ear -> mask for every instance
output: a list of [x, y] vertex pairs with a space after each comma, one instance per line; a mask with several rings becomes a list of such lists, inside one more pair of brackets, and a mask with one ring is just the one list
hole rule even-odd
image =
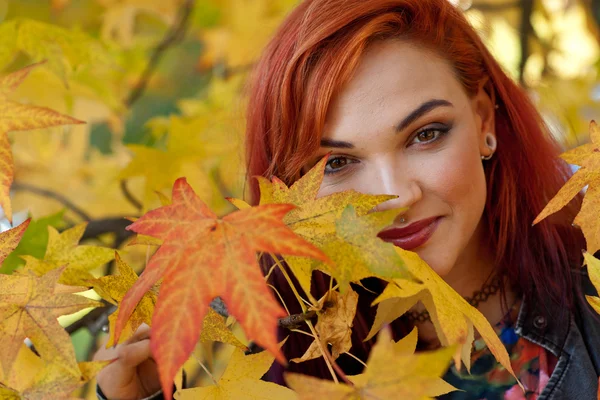
[[475, 114], [480, 154], [483, 156], [489, 156], [492, 152], [486, 144], [486, 134], [492, 134], [496, 139], [495, 124], [495, 92], [492, 84], [488, 77], [480, 82], [477, 93], [472, 99], [472, 108]]

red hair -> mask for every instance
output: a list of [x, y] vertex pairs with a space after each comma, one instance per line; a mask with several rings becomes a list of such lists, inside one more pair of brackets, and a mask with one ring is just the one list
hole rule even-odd
[[[264, 51], [251, 76], [247, 115], [246, 150], [248, 175], [277, 176], [289, 185], [299, 178], [301, 167], [318, 149], [327, 111], [333, 97], [351, 77], [364, 51], [373, 41], [397, 38], [418, 42], [449, 61], [466, 93], [472, 97], [487, 78], [486, 89], [498, 105], [495, 121], [499, 146], [493, 158], [485, 163], [488, 195], [483, 218], [487, 224], [490, 244], [496, 255], [497, 272], [520, 294], [545, 301], [552, 300], [572, 307], [575, 291], [570, 269], [581, 264], [581, 249], [586, 246], [581, 233], [571, 227], [570, 223], [581, 200], [580, 196], [561, 212], [532, 227], [532, 221], [570, 175], [570, 168], [557, 157], [560, 151], [539, 114], [525, 92], [505, 74], [462, 13], [446, 0], [305, 0], [288, 16]], [[370, 344], [360, 347], [371, 318], [368, 304], [358, 312], [354, 333], [357, 350], [364, 357]], [[275, 275], [275, 283], [289, 307], [297, 302]], [[301, 364], [295, 370], [326, 376], [316, 364]], [[256, 179], [249, 179], [251, 202], [257, 203], [259, 195]], [[326, 290], [323, 274], [316, 274], [315, 289]]]

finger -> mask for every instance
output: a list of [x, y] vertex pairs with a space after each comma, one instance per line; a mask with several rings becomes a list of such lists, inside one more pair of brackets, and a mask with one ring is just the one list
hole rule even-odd
[[150, 337], [150, 330], [151, 330], [150, 326], [145, 323], [142, 323], [138, 328], [134, 334], [127, 340], [123, 343], [125, 344], [129, 344], [137, 342], [142, 340], [147, 339]]
[[106, 344], [109, 338], [107, 335], [105, 338], [101, 340], [98, 349], [93, 357], [93, 361], [100, 361], [109, 360], [113, 359], [117, 357], [117, 352], [115, 347], [111, 347], [107, 348]]
[[145, 339], [134, 343], [121, 346], [117, 347], [119, 362], [128, 367], [135, 367], [145, 361], [151, 358], [150, 341], [149, 339]]

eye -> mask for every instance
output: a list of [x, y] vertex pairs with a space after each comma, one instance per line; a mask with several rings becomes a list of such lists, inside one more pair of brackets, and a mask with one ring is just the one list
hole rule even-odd
[[433, 142], [439, 139], [443, 136], [448, 133], [450, 129], [448, 128], [434, 127], [430, 127], [432, 128], [427, 128], [422, 130], [417, 133], [411, 143], [412, 144], [424, 144]]
[[330, 158], [327, 162], [325, 166], [325, 174], [332, 174], [336, 173], [340, 170], [344, 169], [347, 165], [356, 162], [347, 157], [341, 156], [335, 156]]

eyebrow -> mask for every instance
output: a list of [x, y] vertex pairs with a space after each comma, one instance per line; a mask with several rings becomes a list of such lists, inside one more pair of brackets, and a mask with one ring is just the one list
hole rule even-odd
[[[432, 99], [423, 103], [397, 124], [395, 125], [394, 130], [397, 133], [403, 130], [416, 120], [436, 108], [445, 106], [446, 107], [453, 107], [452, 103], [443, 99]], [[350, 142], [333, 140], [324, 138], [320, 142], [321, 147], [338, 148], [352, 149], [356, 146]]]

